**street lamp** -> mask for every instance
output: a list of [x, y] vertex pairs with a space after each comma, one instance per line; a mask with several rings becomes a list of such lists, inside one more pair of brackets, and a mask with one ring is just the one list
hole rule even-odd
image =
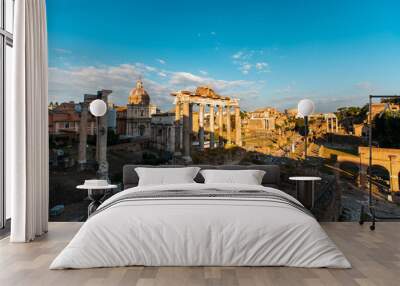
[[303, 158], [307, 159], [307, 146], [308, 126], [308, 116], [312, 114], [314, 111], [315, 107], [313, 101], [312, 101], [308, 99], [303, 99], [299, 101], [298, 106], [298, 114], [299, 116], [304, 118], [305, 130], [305, 157]]
[[97, 131], [96, 142], [96, 159], [98, 163], [98, 176], [104, 179], [108, 179], [108, 163], [106, 157], [107, 140], [106, 131], [103, 124], [100, 125], [99, 118], [104, 116], [107, 111], [107, 105], [104, 101], [100, 99], [96, 99], [91, 102], [89, 106], [90, 113], [96, 118]]
[[102, 100], [100, 99], [96, 99], [90, 103], [89, 109], [92, 115], [96, 117], [97, 129], [97, 135], [102, 134], [104, 134], [105, 130], [104, 129], [100, 130], [99, 131], [99, 126], [98, 117], [101, 117], [105, 115], [107, 111], [107, 107], [106, 103]]
[[92, 114], [96, 117], [99, 117], [104, 116], [107, 110], [107, 106], [105, 102], [104, 101], [100, 99], [96, 99], [90, 103], [89, 109]]

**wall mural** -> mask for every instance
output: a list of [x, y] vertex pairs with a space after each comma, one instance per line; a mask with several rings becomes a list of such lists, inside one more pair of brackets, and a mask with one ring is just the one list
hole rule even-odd
[[[234, 7], [224, 14], [222, 4], [217, 4], [207, 17], [214, 19], [219, 16], [225, 18], [241, 15], [247, 19], [242, 25], [257, 34], [267, 33], [270, 40], [255, 40], [235, 24], [231, 27], [222, 21], [210, 26], [213, 21], [205, 19], [205, 23], [188, 22], [188, 28], [172, 23], [170, 19], [189, 12], [193, 18], [200, 12], [195, 8], [172, 3], [168, 8], [168, 16], [155, 12], [158, 18], [146, 27], [145, 15], [157, 6], [165, 3], [120, 3], [127, 9], [140, 10], [134, 32], [123, 17], [127, 12], [121, 7], [116, 8], [105, 23], [99, 23], [99, 18], [84, 12], [93, 10], [85, 4], [77, 11], [71, 26], [71, 18], [61, 14], [60, 6], [73, 5], [72, 1], [48, 1], [49, 31], [49, 101], [50, 183], [50, 219], [54, 221], [82, 221], [86, 219], [89, 201], [85, 191], [75, 189], [87, 179], [104, 178], [117, 185], [108, 195], [122, 190], [122, 169], [125, 164], [136, 164], [279, 165], [281, 169], [281, 189], [294, 195], [297, 182], [288, 179], [293, 176], [316, 176], [322, 179], [316, 183], [313, 213], [320, 221], [353, 221], [359, 219], [361, 205], [366, 205], [368, 198], [368, 177], [371, 173], [373, 196], [378, 202], [376, 211], [387, 215], [399, 215], [400, 137], [400, 100], [395, 98], [375, 100], [369, 118], [368, 94], [395, 94], [398, 89], [392, 88], [395, 77], [382, 78], [372, 67], [365, 76], [350, 72], [350, 67], [361, 70], [361, 55], [357, 55], [353, 63], [344, 63], [347, 59], [339, 46], [344, 43], [352, 43], [373, 58], [372, 43], [360, 43], [358, 39], [332, 38], [326, 39], [317, 32], [312, 38], [303, 26], [298, 29], [310, 43], [286, 41], [295, 34], [279, 26], [283, 36], [269, 30], [269, 24], [283, 21], [268, 12], [273, 4], [265, 4], [261, 7]], [[305, 97], [315, 102], [315, 112], [308, 117], [308, 130], [303, 117], [298, 114], [297, 103]], [[90, 111], [90, 104], [99, 98], [108, 105], [105, 116], [95, 117]], [[99, 27], [107, 24], [120, 31], [114, 35], [107, 35], [109, 41], [103, 45], [105, 34], [99, 34]], [[373, 161], [369, 168], [368, 127], [372, 125]], [[262, 25], [249, 16], [243, 16], [241, 9], [247, 10], [256, 19], [263, 10]], [[335, 63], [325, 55], [313, 54], [314, 49], [321, 49], [342, 63]], [[398, 61], [389, 62], [378, 51], [376, 56], [390, 67], [398, 66]], [[97, 14], [107, 14], [106, 4], [100, 1]], [[295, 65], [286, 59], [297, 54], [302, 58]], [[339, 32], [340, 13], [336, 10], [338, 19], [331, 19]], [[325, 41], [330, 41], [337, 52], [325, 46]], [[336, 74], [335, 69], [348, 70], [348, 74]], [[235, 27], [240, 31], [233, 37], [230, 32]], [[365, 79], [376, 78], [377, 86]], [[386, 45], [400, 46], [397, 40]], [[310, 70], [307, 60], [316, 65]], [[354, 77], [351, 84], [347, 79], [349, 74]], [[308, 148], [304, 149], [306, 130]], [[323, 70], [328, 65], [333, 65], [332, 70]], [[78, 29], [79, 25], [86, 26], [83, 30]]]

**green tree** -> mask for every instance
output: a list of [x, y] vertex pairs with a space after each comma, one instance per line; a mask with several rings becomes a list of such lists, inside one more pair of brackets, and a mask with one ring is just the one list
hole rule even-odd
[[400, 112], [388, 111], [380, 115], [377, 115], [373, 120], [373, 127], [372, 134], [373, 140], [378, 142], [379, 146], [385, 148], [400, 148]]
[[360, 124], [364, 122], [365, 119], [366, 121], [368, 110], [368, 103], [361, 108], [359, 107], [342, 107], [337, 109], [336, 115], [340, 124], [349, 132], [349, 131], [353, 131], [353, 125], [356, 124]]

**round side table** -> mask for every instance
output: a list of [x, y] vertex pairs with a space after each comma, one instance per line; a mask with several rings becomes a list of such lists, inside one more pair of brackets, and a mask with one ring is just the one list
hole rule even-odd
[[118, 186], [117, 185], [97, 186], [80, 185], [75, 188], [80, 189], [86, 189], [88, 192], [88, 196], [91, 201], [91, 202], [88, 207], [88, 217], [94, 212], [95, 212], [102, 202], [102, 201], [107, 193], [108, 190], [117, 188]]
[[315, 183], [316, 181], [320, 181], [321, 179], [320, 177], [304, 176], [295, 176], [293, 177], [289, 177], [289, 180], [297, 182], [296, 183], [296, 196], [297, 198], [306, 208], [311, 209], [314, 207]]

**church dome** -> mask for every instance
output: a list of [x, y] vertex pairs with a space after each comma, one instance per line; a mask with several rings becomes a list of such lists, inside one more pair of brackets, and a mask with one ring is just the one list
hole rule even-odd
[[131, 90], [129, 96], [128, 102], [129, 104], [142, 105], [149, 105], [150, 103], [150, 98], [148, 94], [144, 88], [143, 87], [143, 82], [140, 80], [139, 79], [136, 83], [136, 87]]

